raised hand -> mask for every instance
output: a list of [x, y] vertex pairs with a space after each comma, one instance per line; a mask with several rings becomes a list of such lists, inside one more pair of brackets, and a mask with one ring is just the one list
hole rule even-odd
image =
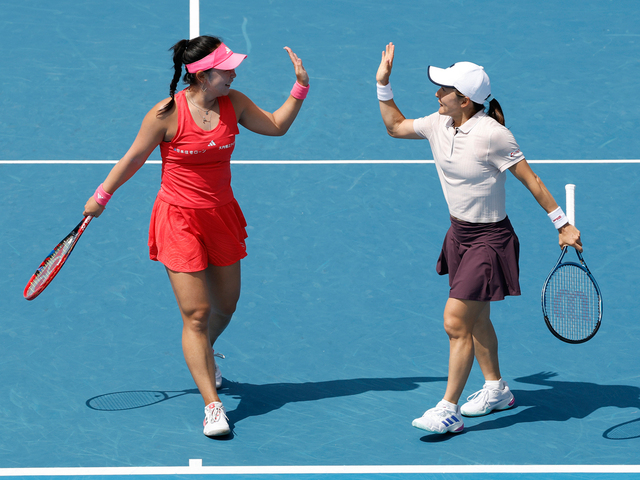
[[377, 83], [382, 85], [386, 85], [389, 83], [389, 79], [393, 64], [395, 46], [390, 42], [382, 53], [382, 57], [380, 65], [377, 72], [376, 77]]
[[307, 86], [309, 83], [309, 77], [302, 63], [302, 61], [290, 48], [285, 46], [284, 49], [287, 51], [294, 66], [297, 80], [302, 86]]

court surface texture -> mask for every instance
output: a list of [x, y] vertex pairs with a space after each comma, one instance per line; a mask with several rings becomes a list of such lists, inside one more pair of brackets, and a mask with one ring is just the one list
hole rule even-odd
[[[286, 100], [295, 78], [284, 45], [298, 53], [309, 73], [311, 90], [295, 123], [284, 138], [261, 137], [241, 128], [232, 164], [233, 189], [248, 221], [248, 257], [242, 261], [243, 291], [233, 321], [216, 345], [224, 381], [220, 392], [234, 433], [213, 440], [202, 435], [203, 404], [183, 359], [180, 340], [182, 322], [163, 266], [148, 259], [147, 235], [150, 212], [160, 183], [159, 152], [113, 197], [104, 215], [92, 222], [56, 280], [32, 303], [21, 297], [24, 286], [43, 258], [79, 222], [86, 200], [130, 146], [148, 109], [167, 96], [173, 68], [168, 48], [189, 35], [190, 5], [188, 1], [0, 1], [0, 40], [4, 65], [0, 72], [0, 243], [4, 257], [0, 264], [0, 477], [181, 478], [343, 480], [382, 479], [640, 479], [640, 336], [637, 253], [640, 243], [638, 196], [640, 185], [637, 84], [640, 73], [640, 4], [637, 0], [553, 1], [285, 1], [199, 2], [200, 33], [220, 36], [235, 52], [248, 53], [232, 85], [271, 112]], [[387, 42], [397, 45], [392, 81], [396, 102], [409, 119], [436, 111], [435, 87], [426, 78], [427, 65], [446, 67], [462, 59], [483, 65], [492, 79], [493, 96], [501, 102], [508, 125], [533, 168], [562, 206], [565, 183], [576, 183], [576, 221], [586, 247], [584, 255], [602, 290], [605, 311], [600, 332], [586, 344], [568, 346], [551, 335], [541, 315], [540, 290], [559, 253], [556, 231], [531, 195], [510, 173], [507, 183], [507, 212], [521, 241], [521, 295], [492, 305], [492, 318], [499, 338], [502, 374], [517, 398], [515, 409], [467, 420], [460, 435], [433, 435], [411, 427], [411, 421], [443, 398], [447, 375], [448, 341], [441, 324], [448, 279], [435, 274], [435, 263], [450, 220], [427, 141], [397, 141], [385, 134], [375, 93], [375, 73]], [[484, 381], [476, 364], [462, 398], [481, 388]]]

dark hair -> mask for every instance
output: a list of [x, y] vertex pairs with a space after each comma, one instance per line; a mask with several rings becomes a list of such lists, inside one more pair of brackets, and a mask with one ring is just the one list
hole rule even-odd
[[[170, 94], [171, 100], [158, 111], [157, 116], [169, 111], [175, 106], [175, 93], [182, 74], [182, 65], [195, 62], [205, 57], [215, 50], [222, 42], [219, 38], [211, 36], [200, 36], [190, 40], [181, 40], [169, 49], [173, 51], [174, 76], [170, 85]], [[196, 74], [186, 72], [183, 78], [183, 82], [189, 85], [193, 85], [197, 84]]]
[[[498, 101], [494, 97], [489, 103], [489, 109], [487, 115], [495, 120], [502, 125], [505, 126], [505, 121], [503, 112], [501, 107]], [[471, 101], [473, 105], [475, 114], [476, 113], [484, 110], [484, 105], [482, 104]], [[456, 96], [463, 98], [469, 98], [463, 94], [456, 89], [455, 90]]]
[[489, 107], [487, 115], [495, 119], [499, 123], [505, 127], [505, 120], [503, 112], [501, 107], [499, 103], [496, 99], [492, 99], [489, 103]]
[[[504, 115], [501, 107], [498, 101], [494, 97], [489, 103], [489, 108], [487, 114], [489, 116], [495, 120], [499, 123], [504, 126], [505, 122]], [[484, 105], [472, 102], [476, 113], [484, 110]]]

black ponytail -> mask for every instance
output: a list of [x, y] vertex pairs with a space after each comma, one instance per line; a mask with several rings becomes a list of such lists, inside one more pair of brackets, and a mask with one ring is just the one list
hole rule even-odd
[[495, 119], [499, 123], [505, 127], [505, 121], [503, 112], [501, 107], [498, 101], [494, 97], [489, 104], [489, 109], [487, 115]]
[[[487, 115], [495, 120], [499, 123], [504, 126], [505, 124], [504, 114], [498, 101], [494, 97], [489, 103], [489, 107]], [[474, 102], [472, 102], [476, 113], [484, 110], [484, 105]]]
[[[158, 111], [157, 115], [159, 116], [172, 110], [175, 104], [175, 95], [182, 72], [182, 65], [195, 62], [205, 57], [215, 50], [222, 43], [219, 38], [210, 36], [202, 36], [189, 40], [181, 40], [169, 49], [173, 51], [174, 74], [170, 87], [170, 94], [171, 100]], [[184, 84], [193, 85], [197, 84], [196, 74], [186, 72], [183, 79]]]

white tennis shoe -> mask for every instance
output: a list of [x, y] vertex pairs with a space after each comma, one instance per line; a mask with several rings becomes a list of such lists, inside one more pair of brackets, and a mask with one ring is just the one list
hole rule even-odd
[[473, 417], [486, 415], [495, 410], [499, 411], [512, 408], [515, 404], [515, 399], [506, 382], [503, 382], [505, 388], [501, 389], [489, 389], [485, 383], [482, 389], [469, 396], [466, 403], [461, 406], [461, 412], [463, 416]]
[[431, 432], [442, 434], [447, 432], [460, 433], [464, 428], [464, 423], [460, 414], [460, 407], [456, 405], [455, 411], [449, 409], [447, 403], [441, 401], [433, 408], [426, 411], [422, 417], [413, 420], [412, 425], [417, 428]]
[[204, 408], [205, 416], [203, 423], [203, 433], [209, 437], [222, 436], [230, 433], [226, 412], [221, 402], [213, 402]]

